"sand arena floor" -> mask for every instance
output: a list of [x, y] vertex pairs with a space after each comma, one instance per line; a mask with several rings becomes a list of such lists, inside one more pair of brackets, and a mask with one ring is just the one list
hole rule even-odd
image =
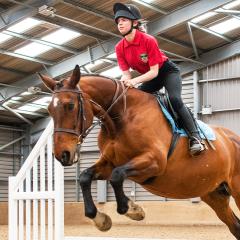
[[[235, 240], [235, 238], [231, 235], [226, 227], [222, 225], [204, 226], [203, 225], [199, 226], [159, 226], [153, 225], [147, 226], [117, 225], [113, 225], [110, 231], [104, 233], [100, 232], [92, 225], [76, 225], [74, 226], [65, 226], [65, 236], [71, 236], [75, 237], [79, 236], [98, 237], [107, 237], [138, 238], [155, 238], [159, 239], [184, 240], [182, 239], [191, 240]], [[8, 240], [7, 235], [8, 230], [6, 225], [0, 225], [0, 240]]]

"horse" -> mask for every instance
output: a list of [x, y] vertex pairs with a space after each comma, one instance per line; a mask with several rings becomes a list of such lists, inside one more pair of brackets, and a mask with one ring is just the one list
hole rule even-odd
[[112, 223], [110, 217], [96, 208], [91, 193], [91, 184], [93, 180], [109, 180], [115, 194], [117, 205], [117, 212], [139, 222], [146, 216], [142, 208], [127, 197], [123, 190], [123, 183], [125, 179], [129, 179], [139, 184], [148, 191], [156, 195], [169, 198], [182, 199], [198, 197], [213, 209], [220, 220], [226, 224], [236, 239], [240, 240], [240, 221], [229, 206], [229, 200], [231, 195], [240, 210], [240, 137], [227, 128], [216, 126], [211, 126], [217, 136], [214, 142], [215, 149], [209, 148], [197, 156], [190, 156], [188, 149], [188, 140], [185, 136], [180, 138], [171, 156], [167, 157], [172, 137], [172, 131], [156, 99], [153, 95], [146, 93], [135, 88], [126, 89], [119, 81], [99, 75], [88, 74], [81, 76], [80, 69], [77, 64], [70, 76], [57, 81], [46, 75], [39, 74], [43, 82], [53, 93], [52, 100], [47, 108], [54, 122], [54, 154], [56, 158], [64, 166], [70, 166], [78, 160], [80, 146], [91, 128], [95, 116], [101, 123], [101, 128], [98, 138], [98, 144], [101, 154], [95, 164], [81, 173], [79, 180], [83, 195], [85, 210], [85, 216], [92, 219], [98, 229], [102, 231], [110, 230]]

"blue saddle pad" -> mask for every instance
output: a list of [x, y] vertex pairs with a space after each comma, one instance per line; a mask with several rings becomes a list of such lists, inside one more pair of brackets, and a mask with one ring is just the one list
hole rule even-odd
[[[200, 133], [201, 138], [204, 139], [213, 140], [211, 141], [216, 140], [216, 136], [213, 130], [206, 124], [200, 120], [197, 120], [198, 129]], [[158, 99], [158, 101], [164, 114], [171, 126], [174, 133], [179, 133], [181, 137], [182, 136], [187, 136], [186, 132], [184, 129], [180, 128], [177, 127], [174, 120], [168, 111]], [[204, 136], [203, 134], [204, 132]]]

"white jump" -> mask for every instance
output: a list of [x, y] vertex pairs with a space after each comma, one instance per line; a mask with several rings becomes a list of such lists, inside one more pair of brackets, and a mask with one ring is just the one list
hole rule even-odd
[[43, 133], [18, 173], [15, 177], [9, 177], [9, 240], [64, 240], [64, 172], [63, 168], [59, 162], [55, 160], [52, 154], [52, 144], [53, 122], [51, 121]]

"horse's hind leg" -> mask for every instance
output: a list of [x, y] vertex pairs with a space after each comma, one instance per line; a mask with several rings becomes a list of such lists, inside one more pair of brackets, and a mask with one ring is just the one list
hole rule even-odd
[[115, 194], [117, 205], [117, 211], [118, 213], [126, 216], [134, 220], [140, 221], [140, 220], [144, 219], [145, 215], [145, 214], [141, 207], [136, 204], [128, 198], [125, 194], [123, 190], [123, 185], [124, 179], [126, 175], [124, 172], [125, 167], [118, 167], [113, 170], [112, 175], [110, 182], [113, 188]]
[[118, 213], [123, 214], [130, 218], [134, 220], [142, 220], [145, 216], [145, 214], [141, 207], [134, 203], [125, 196], [123, 189], [123, 182], [126, 178], [131, 177], [138, 177], [139, 182], [144, 182], [150, 179], [159, 174], [159, 167], [157, 163], [155, 158], [149, 154], [145, 154], [140, 156], [133, 159], [125, 165], [117, 167], [113, 169], [111, 178], [110, 182], [114, 190], [117, 203], [117, 209]]
[[239, 220], [235, 215], [229, 205], [229, 202], [230, 196], [226, 194], [222, 193], [219, 193], [216, 189], [215, 191], [208, 194], [200, 198], [209, 205], [216, 213], [219, 219], [226, 224], [231, 232], [236, 238], [238, 240], [240, 240], [240, 227]]
[[233, 197], [238, 208], [240, 211], [240, 176], [238, 175], [234, 177], [233, 177], [231, 181], [229, 182], [229, 186], [231, 193], [232, 197]]

